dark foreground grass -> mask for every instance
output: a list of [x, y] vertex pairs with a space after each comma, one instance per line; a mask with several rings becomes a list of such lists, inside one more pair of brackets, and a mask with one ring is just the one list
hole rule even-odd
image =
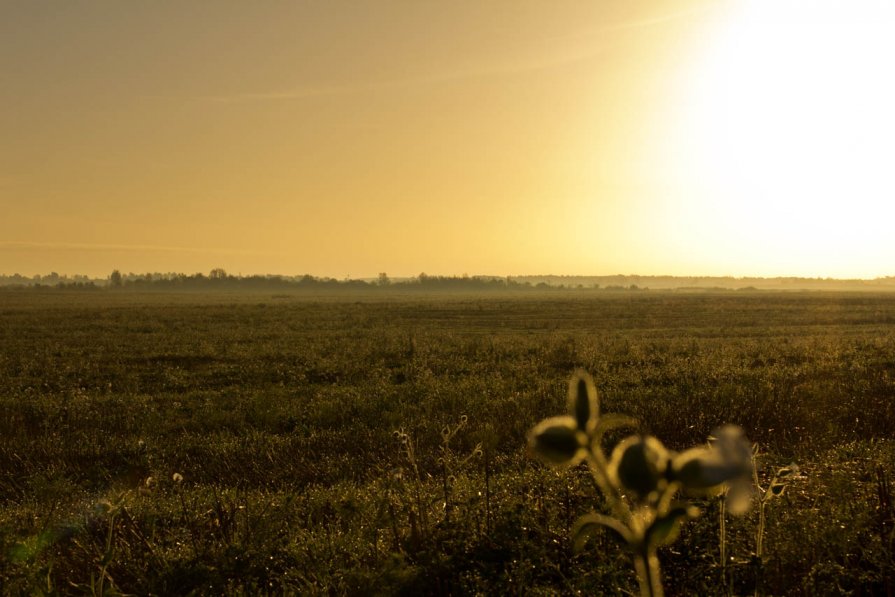
[[143, 295], [120, 293], [0, 292], [0, 585], [5, 593], [302, 594], [623, 594], [638, 586], [625, 555], [611, 536], [599, 536], [580, 554], [572, 553], [569, 532], [575, 518], [600, 504], [586, 474], [576, 469], [558, 472], [544, 468], [525, 453], [525, 433], [539, 420], [563, 411], [568, 375], [578, 366], [594, 374], [604, 411], [627, 413], [676, 450], [699, 443], [720, 423], [738, 423], [763, 452], [758, 462], [764, 481], [776, 467], [796, 461], [804, 474], [768, 507], [764, 559], [754, 560], [757, 513], [727, 522], [730, 583], [722, 582], [718, 504], [708, 500], [703, 517], [686, 525], [681, 540], [661, 554], [668, 594], [752, 593], [756, 587], [769, 594], [892, 594], [895, 574], [890, 479], [895, 455], [895, 296], [812, 294], [683, 295], [650, 293], [508, 297], [313, 298], [284, 295]]

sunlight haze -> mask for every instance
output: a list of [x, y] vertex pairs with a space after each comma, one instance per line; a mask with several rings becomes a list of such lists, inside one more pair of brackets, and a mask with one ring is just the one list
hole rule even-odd
[[112, 271], [206, 271], [219, 266], [233, 273], [309, 274], [339, 278], [431, 274], [595, 274], [869, 277], [895, 275], [895, 241], [889, 231], [895, 212], [891, 159], [895, 152], [894, 10], [883, 2], [444, 2], [60, 2], [9, 1], [0, 5], [0, 209], [0, 274], [64, 273], [103, 276]]

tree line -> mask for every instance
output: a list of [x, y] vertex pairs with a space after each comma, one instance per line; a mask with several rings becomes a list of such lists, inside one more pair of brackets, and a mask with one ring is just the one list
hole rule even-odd
[[296, 276], [272, 275], [231, 275], [221, 268], [214, 268], [208, 274], [198, 273], [193, 274], [169, 273], [124, 274], [117, 270], [113, 271], [104, 284], [111, 289], [128, 289], [241, 290], [302, 290], [325, 291], [380, 290], [384, 289], [414, 291], [489, 291], [513, 289], [534, 289], [559, 288], [545, 283], [534, 284], [516, 281], [508, 277], [476, 276], [436, 276], [423, 273], [408, 279], [393, 280], [384, 272], [374, 279], [362, 279], [319, 277], [308, 274]]

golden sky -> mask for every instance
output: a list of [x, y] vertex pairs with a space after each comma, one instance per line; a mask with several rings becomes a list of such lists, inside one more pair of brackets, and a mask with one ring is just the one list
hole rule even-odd
[[0, 272], [106, 275], [110, 271], [210, 271], [364, 277], [428, 274], [641, 274], [871, 277], [895, 274], [895, 35], [895, 15], [886, 2], [770, 1], [423, 1], [52, 1], [6, 0], [0, 7]]

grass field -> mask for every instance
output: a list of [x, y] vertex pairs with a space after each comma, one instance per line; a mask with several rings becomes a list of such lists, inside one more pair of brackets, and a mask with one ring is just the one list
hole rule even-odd
[[143, 294], [108, 291], [47, 291], [0, 292], [0, 585], [5, 593], [259, 594], [624, 594], [638, 589], [626, 555], [610, 535], [598, 535], [582, 553], [572, 553], [569, 531], [576, 518], [601, 504], [584, 471], [548, 469], [526, 453], [526, 432], [540, 420], [564, 411], [568, 376], [579, 366], [594, 375], [604, 411], [630, 414], [674, 450], [698, 444], [720, 423], [738, 423], [761, 449], [757, 462], [763, 483], [777, 467], [795, 461], [803, 473], [767, 511], [764, 558], [754, 559], [758, 512], [727, 521], [730, 585], [722, 580], [718, 501], [706, 499], [701, 517], [685, 526], [680, 540], [661, 554], [668, 594], [838, 594], [891, 595], [895, 589], [894, 510], [889, 487], [895, 461], [895, 295], [792, 293], [675, 294], [651, 292], [569, 293], [452, 297]]

